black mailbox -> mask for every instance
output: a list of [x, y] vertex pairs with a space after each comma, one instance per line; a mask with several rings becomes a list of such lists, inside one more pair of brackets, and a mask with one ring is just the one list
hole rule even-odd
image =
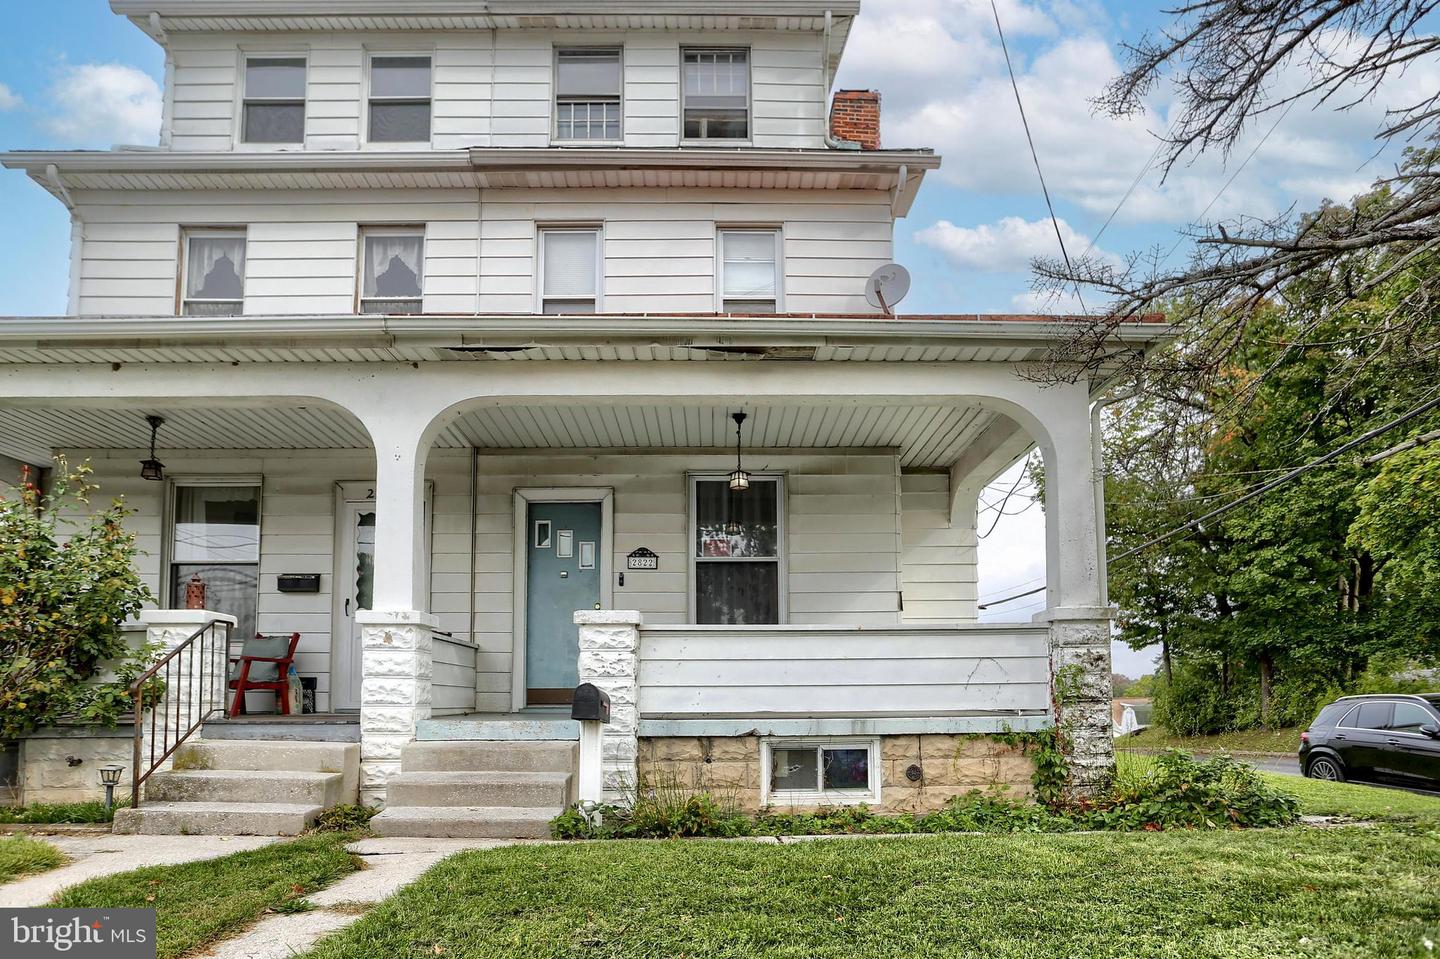
[[320, 589], [320, 573], [283, 573], [277, 575], [277, 591], [284, 593], [318, 593]]
[[611, 714], [610, 696], [591, 683], [582, 683], [576, 687], [573, 694], [571, 718], [575, 720], [609, 723]]

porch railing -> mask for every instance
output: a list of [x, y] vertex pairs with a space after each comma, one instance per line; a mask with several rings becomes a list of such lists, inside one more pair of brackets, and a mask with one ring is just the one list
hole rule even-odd
[[[143, 785], [204, 722], [217, 712], [223, 712], [228, 682], [228, 654], [232, 627], [229, 621], [212, 619], [170, 650], [131, 684], [130, 693], [134, 707], [132, 806], [140, 806]], [[145, 712], [148, 708], [149, 715], [147, 736]]]
[[938, 626], [916, 625], [870, 628], [834, 626], [642, 626], [640, 633], [638, 706], [640, 717], [662, 719], [987, 716], [992, 717], [1044, 716], [1049, 708], [1047, 630], [1026, 624], [963, 624]]

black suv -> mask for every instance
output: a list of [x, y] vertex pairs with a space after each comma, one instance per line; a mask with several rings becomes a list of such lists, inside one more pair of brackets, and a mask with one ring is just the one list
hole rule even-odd
[[1324, 707], [1309, 728], [1300, 734], [1299, 759], [1302, 771], [1308, 777], [1335, 781], [1364, 780], [1425, 789], [1440, 789], [1440, 692], [1417, 695], [1381, 694], [1344, 697]]

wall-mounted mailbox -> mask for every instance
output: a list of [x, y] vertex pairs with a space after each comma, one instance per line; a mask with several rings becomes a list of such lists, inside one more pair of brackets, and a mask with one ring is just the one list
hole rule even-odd
[[321, 574], [317, 573], [289, 573], [277, 575], [277, 588], [280, 593], [319, 593]]
[[575, 688], [572, 701], [572, 719], [583, 721], [610, 722], [611, 711], [610, 696], [591, 683], [582, 683]]

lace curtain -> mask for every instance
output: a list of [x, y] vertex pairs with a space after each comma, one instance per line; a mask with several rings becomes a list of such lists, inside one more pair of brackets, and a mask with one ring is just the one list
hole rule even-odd
[[366, 268], [363, 294], [365, 298], [404, 299], [419, 299], [421, 295], [423, 238], [419, 235], [368, 235], [366, 239]]

